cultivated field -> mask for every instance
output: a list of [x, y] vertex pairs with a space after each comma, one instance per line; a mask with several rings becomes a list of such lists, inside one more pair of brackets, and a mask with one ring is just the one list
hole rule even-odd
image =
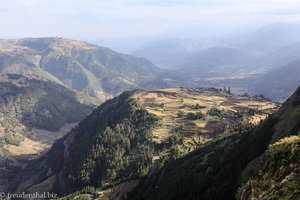
[[259, 98], [254, 98], [246, 96], [238, 96], [231, 94], [227, 91], [215, 89], [196, 89], [174, 88], [151, 91], [139, 91], [134, 96], [138, 101], [142, 105], [150, 112], [160, 117], [159, 125], [154, 131], [154, 140], [158, 142], [163, 142], [175, 133], [182, 135], [187, 140], [198, 143], [203, 142], [220, 134], [245, 129], [257, 124], [262, 120], [275, 111], [279, 107], [275, 103]]

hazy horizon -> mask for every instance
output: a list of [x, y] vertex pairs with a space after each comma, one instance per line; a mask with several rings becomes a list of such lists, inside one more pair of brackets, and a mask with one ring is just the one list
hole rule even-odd
[[156, 37], [169, 38], [184, 37], [186, 38], [198, 36], [222, 36], [254, 29], [267, 24], [278, 22], [289, 22], [298, 23], [300, 20], [300, 1], [296, 0], [266, 0], [264, 1], [252, 0], [245, 2], [234, 0], [226, 1], [216, 0], [212, 1], [182, 0], [167, 1], [157, 0], [117, 0], [103, 1], [89, 0], [85, 1], [73, 0], [24, 0], [20, 1], [16, 0], [3, 0], [0, 6], [1, 13], [0, 13], [2, 28], [0, 38], [41, 37], [47, 37], [54, 36], [86, 40], [105, 39], [105, 40], [135, 37]]

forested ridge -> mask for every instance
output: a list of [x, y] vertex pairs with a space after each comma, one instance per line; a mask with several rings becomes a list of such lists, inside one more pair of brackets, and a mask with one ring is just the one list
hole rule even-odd
[[[55, 188], [51, 188], [58, 192], [62, 192], [59, 183], [59, 173], [63, 171], [65, 183], [69, 192], [79, 190], [87, 186], [93, 186], [98, 188], [102, 188], [113, 185], [125, 180], [142, 177], [147, 174], [151, 164], [155, 146], [152, 140], [152, 128], [155, 127], [158, 118], [141, 107], [134, 98], [130, 98], [132, 92], [123, 92], [120, 96], [107, 101], [97, 108], [87, 117], [76, 126], [68, 135], [56, 142], [47, 154], [40, 159], [33, 162], [28, 168], [28, 170], [39, 170], [39, 167], [45, 160], [46, 166], [42, 166], [40, 173], [47, 173], [49, 167], [55, 176], [57, 176]], [[43, 176], [39, 176], [35, 182], [43, 182]]]
[[151, 128], [153, 128], [157, 119], [154, 115], [141, 108], [134, 99], [129, 98], [130, 93], [124, 93], [118, 97], [103, 104], [91, 115], [79, 124], [78, 129], [74, 130], [73, 141], [69, 147], [70, 155], [66, 163], [66, 172], [68, 176], [68, 183], [78, 187], [86, 185], [91, 185], [101, 187], [115, 183], [123, 180], [146, 175], [149, 169], [154, 150], [154, 145], [152, 141], [152, 137]]

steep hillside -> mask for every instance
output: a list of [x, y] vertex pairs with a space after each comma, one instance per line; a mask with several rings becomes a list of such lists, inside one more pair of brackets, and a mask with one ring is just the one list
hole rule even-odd
[[244, 185], [239, 191], [238, 196], [241, 200], [254, 199], [295, 199], [295, 200], [300, 198], [300, 165], [299, 161], [300, 155], [300, 136], [291, 136], [282, 139], [275, 143], [269, 146], [267, 150], [264, 154], [262, 158], [261, 164], [262, 166], [259, 172]]
[[[80, 121], [94, 106], [82, 104], [75, 93], [63, 86], [53, 82], [27, 78], [19, 75], [8, 75], [6, 76], [0, 76], [0, 89], [1, 93], [0, 102], [0, 134], [1, 160], [8, 150], [10, 154], [11, 145], [19, 146], [22, 141], [29, 141], [29, 138], [35, 140], [38, 135], [39, 129], [41, 133], [47, 131], [50, 133], [49, 138], [60, 136], [56, 132], [60, 131], [65, 125]], [[51, 144], [51, 141], [46, 141], [46, 138], [42, 138], [41, 140]]]
[[[30, 78], [19, 75], [7, 75], [5, 76], [0, 76], [0, 92], [1, 90], [0, 102], [0, 174], [4, 176], [9, 170], [24, 164], [28, 160], [39, 156], [51, 147], [54, 141], [63, 136], [79, 121], [85, 117], [94, 107], [93, 100], [90, 102], [90, 97], [70, 90], [64, 86], [50, 81], [42, 81], [34, 78]], [[92, 104], [85, 104], [89, 102]], [[1, 189], [2, 184], [0, 184]]]
[[121, 181], [142, 176], [146, 174], [150, 166], [154, 148], [152, 140], [151, 130], [155, 125], [157, 118], [139, 106], [136, 101], [130, 98], [131, 93], [123, 93], [122, 95], [106, 102], [96, 109], [65, 137], [54, 144], [53, 148], [43, 157], [39, 160], [33, 161], [26, 170], [25, 175], [35, 170], [35, 176], [26, 175], [30, 177], [16, 188], [19, 191], [27, 191], [46, 190], [40, 187], [45, 183], [49, 183], [46, 187], [49, 191], [54, 190], [61, 193], [67, 193], [83, 187], [89, 185], [100, 187], [104, 187], [108, 185], [115, 184]]
[[31, 79], [17, 75], [7, 75], [6, 77], [2, 76], [0, 80], [1, 94], [1, 98], [0, 102], [1, 106], [1, 112], [5, 117], [14, 116], [25, 125], [31, 128], [39, 128], [51, 131], [57, 131], [64, 123], [77, 121], [83, 117], [91, 108], [91, 107], [85, 105], [81, 105], [75, 93], [60, 85], [50, 82], [41, 81], [36, 79]]
[[[159, 78], [160, 71], [151, 63], [145, 59], [139, 59], [129, 55], [121, 54], [115, 52], [107, 48], [97, 46], [78, 41], [59, 38], [26, 38], [28, 39], [8, 40], [4, 40], [0, 41], [0, 73], [9, 73], [32, 74], [38, 77], [56, 81], [56, 82], [65, 84], [75, 90], [82, 91], [97, 97], [103, 101], [109, 97], [125, 90], [148, 86], [152, 87]], [[158, 86], [163, 87], [163, 85]]]
[[[6, 137], [9, 134], [10, 136], [24, 133], [24, 131], [17, 131], [18, 128], [28, 128], [30, 129], [35, 128], [50, 131], [57, 131], [65, 124], [79, 121], [92, 109], [92, 105], [88, 106], [80, 103], [80, 101], [75, 93], [60, 85], [47, 81], [42, 81], [35, 79], [31, 79], [18, 75], [9, 75], [5, 76], [0, 76], [0, 88], [1, 92], [0, 103], [1, 126]], [[8, 143], [9, 139], [3, 139]]]
[[[38, 160], [33, 161], [15, 177], [11, 185], [18, 186], [10, 190], [34, 192], [48, 190], [65, 194], [82, 189], [86, 186], [92, 186], [101, 190], [118, 185], [117, 188], [133, 188], [145, 177], [152, 177], [164, 163], [177, 159], [187, 154], [202, 144], [219, 135], [224, 136], [233, 131], [239, 132], [252, 129], [254, 125], [276, 110], [276, 105], [263, 99], [238, 96], [233, 96], [230, 92], [217, 89], [206, 89], [202, 88], [196, 89], [173, 88], [161, 90], [126, 92], [115, 98], [107, 101], [96, 109], [65, 137], [54, 144], [48, 153]], [[124, 195], [129, 192], [121, 191]], [[108, 189], [104, 191], [111, 193]]]
[[[269, 173], [263, 174], [263, 172], [280, 172], [281, 174], [276, 173], [274, 177], [279, 191], [290, 190], [286, 192], [297, 191], [299, 188], [292, 185], [280, 184], [280, 181], [291, 172], [292, 180], [291, 184], [297, 184], [299, 173], [299, 163], [295, 162], [300, 159], [297, 150], [291, 151], [290, 147], [297, 149], [296, 142], [288, 143], [286, 148], [280, 149], [275, 161], [271, 156], [271, 162], [277, 162], [272, 166], [270, 162], [266, 163], [265, 168], [261, 168], [260, 159], [261, 155], [265, 152], [269, 145], [285, 137], [298, 134], [300, 129], [300, 119], [299, 115], [300, 103], [300, 87], [292, 97], [281, 107], [279, 111], [272, 115], [268, 118], [254, 130], [245, 132], [242, 134], [234, 134], [227, 137], [218, 138], [210, 143], [205, 144], [197, 150], [187, 156], [172, 163], [167, 164], [151, 179], [146, 180], [135, 192], [130, 199], [234, 199], [239, 187], [261, 169], [262, 175], [258, 175], [252, 179], [259, 181], [271, 176]], [[264, 197], [269, 200], [274, 193], [268, 193], [270, 186], [268, 186], [268, 180], [266, 180], [266, 188], [262, 188], [254, 185], [257, 189], [258, 193], [247, 194], [254, 197], [265, 194], [259, 192], [263, 190], [266, 192]], [[283, 142], [279, 142], [270, 147], [272, 151]], [[288, 195], [292, 193], [276, 193], [281, 197]], [[249, 190], [251, 179], [246, 188], [246, 195]], [[283, 150], [286, 160], [282, 157], [281, 151]], [[269, 150], [264, 156], [269, 156]], [[288, 169], [292, 166], [295, 171]], [[278, 163], [282, 163], [280, 169]]]

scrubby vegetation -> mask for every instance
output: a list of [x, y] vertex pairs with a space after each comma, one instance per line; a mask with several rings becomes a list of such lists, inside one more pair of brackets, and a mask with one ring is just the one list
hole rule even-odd
[[300, 165], [299, 161], [300, 157], [300, 136], [291, 136], [282, 139], [274, 144], [270, 145], [268, 149], [264, 154], [262, 160], [263, 166], [257, 174], [252, 178], [241, 188], [239, 190], [237, 197], [242, 200], [253, 199], [300, 199]]
[[[244, 129], [239, 132], [225, 132], [223, 127], [228, 123], [237, 123], [233, 110], [243, 111], [247, 112], [247, 102], [242, 98], [231, 104], [225, 97], [207, 93], [201, 96], [193, 91], [185, 91], [173, 89], [172, 91], [130, 92], [125, 92], [118, 97], [107, 101], [96, 109], [66, 136], [54, 144], [53, 148], [43, 157], [28, 167], [34, 166], [32, 171], [38, 172], [34, 179], [23, 185], [30, 189], [32, 182], [38, 184], [44, 182], [44, 174], [56, 176], [54, 190], [64, 194], [78, 191], [87, 186], [92, 186], [101, 190], [115, 186], [122, 182], [134, 179], [142, 180], [139, 186], [129, 199], [195, 199], [199, 198], [210, 199], [217, 199], [221, 196], [227, 199], [234, 198], [237, 188], [241, 182], [241, 174], [249, 162], [264, 152], [271, 140], [273, 127], [277, 119], [271, 117], [254, 131]], [[170, 122], [170, 126], [164, 134], [168, 134], [165, 138], [157, 142], [155, 134]], [[213, 129], [222, 128], [208, 139], [204, 138], [206, 128]], [[196, 106], [189, 108], [183, 107], [184, 100]], [[274, 105], [268, 102], [263, 102], [267, 110], [272, 109]], [[222, 104], [226, 108], [221, 110], [209, 104]], [[222, 117], [208, 114], [210, 108], [214, 114], [221, 111]], [[193, 123], [197, 123], [204, 128], [202, 134]], [[176, 123], [165, 121], [167, 117], [176, 118]], [[196, 100], [206, 106], [195, 110], [197, 106]], [[204, 126], [200, 123], [210, 120]], [[159, 158], [153, 163], [154, 156]], [[245, 113], [245, 119], [249, 116]], [[185, 94], [192, 95], [187, 97]], [[179, 111], [175, 108], [180, 107]]]
[[[159, 199], [167, 200], [170, 199], [235, 199], [238, 192], [238, 198], [247, 199], [255, 198], [260, 199], [299, 199], [299, 137], [297, 136], [286, 138], [274, 144], [272, 144], [282, 138], [298, 133], [300, 128], [300, 119], [299, 115], [300, 103], [300, 87], [295, 93], [282, 107], [278, 112], [272, 115], [261, 124], [253, 130], [239, 132], [234, 134], [225, 135], [218, 137], [212, 141], [205, 144], [195, 151], [186, 156], [171, 163], [165, 162], [161, 170], [157, 172], [155, 176], [145, 180], [132, 194], [131, 199]], [[263, 164], [260, 164], [260, 158], [263, 153]]]
[[[93, 186], [99, 188], [103, 188], [122, 181], [147, 175], [151, 163], [154, 151], [154, 145], [152, 141], [152, 136], [151, 131], [158, 119], [154, 115], [149, 113], [138, 105], [135, 99], [129, 98], [130, 92], [121, 94], [118, 98], [107, 101], [94, 111], [84, 120], [79, 123], [78, 127], [71, 132], [68, 137], [72, 138], [72, 142], [68, 145], [69, 156], [58, 163], [64, 163], [65, 171], [65, 177], [67, 184], [73, 188], [79, 189], [85, 186]], [[53, 161], [62, 154], [61, 145], [57, 145], [57, 152], [54, 147], [49, 153], [47, 160], [53, 171], [58, 172], [61, 167], [56, 165]]]
[[[160, 142], [165, 142], [174, 132], [179, 133], [183, 136], [186, 143], [192, 148], [200, 142], [203, 142], [225, 132], [238, 131], [251, 128], [252, 125], [256, 125], [270, 113], [274, 112], [276, 107], [275, 103], [269, 102], [259, 99], [237, 96], [228, 93], [217, 89], [212, 89], [196, 88], [192, 89], [182, 88], [170, 88], [153, 91], [138, 91], [134, 96], [145, 109], [161, 118], [160, 125], [154, 130], [155, 141]], [[260, 112], [257, 111], [259, 108]]]
[[[135, 101], [128, 99], [128, 94], [123, 94], [118, 98], [104, 104], [99, 108], [97, 113], [100, 124], [89, 126], [89, 130], [83, 129], [85, 121], [81, 122], [78, 130], [74, 134], [74, 142], [70, 147], [70, 158], [67, 163], [67, 172], [70, 183], [75, 186], [90, 185], [98, 187], [103, 187], [123, 180], [146, 175], [150, 167], [153, 152], [153, 148], [151, 130], [155, 125], [156, 117], [150, 114], [146, 111], [138, 107]], [[97, 122], [94, 120], [88, 122], [89, 124]]]
[[187, 113], [186, 118], [190, 120], [195, 120], [202, 119], [206, 116], [201, 112], [198, 112], [194, 113]]
[[270, 127], [276, 122], [270, 119], [265, 124], [255, 131], [241, 134], [237, 133], [226, 137], [218, 138], [211, 142], [204, 145], [194, 152], [185, 157], [168, 164], [166, 163], [165, 167], [152, 178], [145, 181], [135, 192], [131, 199], [164, 199], [162, 200], [174, 199], [234, 199], [236, 190], [240, 181], [240, 175], [244, 167], [253, 159], [260, 155], [265, 149], [270, 139], [271, 133]]
[[37, 128], [52, 131], [57, 131], [66, 123], [76, 122], [82, 119], [92, 108], [92, 106], [81, 104], [76, 97], [75, 93], [62, 86], [49, 81], [42, 81], [34, 79], [30, 79], [19, 75], [0, 76], [0, 88], [1, 92], [0, 103], [0, 132], [3, 131], [3, 137], [0, 136], [0, 143], [18, 145], [23, 138], [22, 135], [26, 128]]
[[209, 109], [207, 113], [208, 115], [220, 117], [222, 113], [223, 112], [219, 109], [215, 107], [214, 107], [210, 109]]

